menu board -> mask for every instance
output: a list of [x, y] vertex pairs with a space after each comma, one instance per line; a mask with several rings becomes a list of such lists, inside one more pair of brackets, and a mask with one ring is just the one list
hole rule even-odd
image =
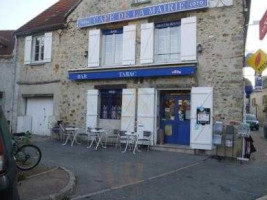
[[197, 108], [197, 124], [206, 125], [206, 124], [210, 124], [210, 117], [211, 113], [210, 112], [210, 108]]

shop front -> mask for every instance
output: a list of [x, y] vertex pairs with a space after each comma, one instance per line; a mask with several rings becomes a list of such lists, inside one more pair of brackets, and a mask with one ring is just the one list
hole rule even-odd
[[160, 91], [160, 127], [164, 132], [164, 141], [165, 143], [185, 145], [190, 145], [190, 113], [191, 115], [190, 108], [191, 110], [190, 101], [190, 91], [186, 90], [182, 91], [182, 90], [172, 90], [168, 91]]
[[[138, 68], [129, 70], [127, 69], [112, 70], [108, 69], [76, 71], [69, 71], [69, 80], [78, 82], [99, 81], [119, 80], [126, 83], [121, 85], [112, 84], [97, 86], [87, 91], [87, 102], [86, 127], [96, 127], [103, 126], [108, 130], [117, 129], [134, 132], [139, 131], [140, 127], [152, 133], [151, 145], [157, 145], [159, 142], [159, 132], [164, 132], [164, 143], [168, 144], [185, 145], [194, 148], [195, 143], [198, 149], [212, 149], [211, 141], [212, 137], [211, 131], [212, 121], [209, 117], [209, 123], [203, 125], [197, 122], [196, 112], [192, 112], [192, 108], [197, 109], [203, 107], [212, 109], [212, 89], [195, 87], [185, 88], [170, 87], [170, 88], [163, 87], [156, 84], [149, 87], [141, 84], [126, 84], [134, 80], [138, 81], [142, 79], [145, 81], [155, 78], [160, 78], [161, 80], [176, 79], [176, 82], [181, 82], [185, 79], [194, 77], [196, 68], [195, 64], [192, 65], [160, 67], [155, 68], [151, 67], [143, 69]], [[209, 115], [213, 114], [210, 111]]]

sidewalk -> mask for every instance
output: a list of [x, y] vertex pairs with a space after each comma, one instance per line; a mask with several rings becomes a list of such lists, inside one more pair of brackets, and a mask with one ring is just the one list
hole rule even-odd
[[24, 180], [18, 183], [18, 188], [21, 200], [35, 200], [56, 199], [60, 199], [69, 195], [73, 192], [75, 185], [75, 178], [71, 171], [64, 169], [66, 168], [58, 168], [58, 167], [48, 171], [27, 177], [26, 180]]

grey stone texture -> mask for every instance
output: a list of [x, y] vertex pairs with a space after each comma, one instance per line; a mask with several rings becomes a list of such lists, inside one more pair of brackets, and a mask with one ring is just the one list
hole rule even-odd
[[[197, 72], [192, 76], [182, 77], [165, 77], [138, 79], [130, 79], [73, 82], [68, 79], [68, 70], [73, 69], [83, 69], [87, 67], [87, 58], [84, 53], [88, 50], [88, 32], [90, 28], [79, 29], [76, 25], [77, 19], [88, 16], [147, 6], [159, 3], [169, 2], [169, 0], [151, 0], [148, 4], [133, 5], [133, 0], [105, 0], [101, 1], [95, 0], [83, 0], [75, 10], [68, 16], [66, 29], [53, 32], [53, 54], [52, 63], [35, 66], [26, 66], [23, 64], [24, 50], [24, 37], [18, 39], [18, 57], [17, 70], [19, 75], [17, 81], [19, 85], [17, 94], [19, 98], [18, 105], [18, 115], [23, 114], [23, 110], [21, 95], [25, 94], [48, 93], [53, 94], [55, 98], [55, 115], [59, 115], [59, 118], [71, 124], [85, 127], [86, 113], [86, 94], [87, 90], [92, 89], [97, 85], [126, 84], [128, 88], [153, 87], [158, 88], [189, 89], [194, 86], [209, 86], [214, 87], [214, 120], [219, 120], [229, 124], [232, 121], [242, 121], [243, 97], [243, 77], [242, 73], [244, 45], [245, 40], [244, 31], [244, 26], [243, 3], [239, 0], [234, 2], [233, 6], [228, 7], [214, 8], [152, 17], [148, 18], [96, 26], [101, 29], [121, 27], [130, 24], [137, 24], [137, 30], [136, 65], [140, 67], [140, 28], [142, 23], [167, 21], [172, 20], [178, 20], [182, 18], [193, 16], [197, 16], [197, 44], [203, 45], [203, 52], [198, 54]], [[42, 82], [51, 81], [60, 80], [60, 83], [40, 83]], [[119, 124], [113, 123], [111, 127], [117, 127]], [[30, 86], [26, 84], [33, 84]]]
[[0, 93], [2, 93], [2, 97], [1, 102], [3, 111], [7, 120], [11, 122], [12, 118], [12, 109], [14, 89], [14, 80], [15, 74], [14, 76], [15, 68], [15, 64], [13, 56], [9, 56], [11, 57], [1, 58], [0, 59], [0, 72], [1, 70], [0, 77]]
[[[260, 125], [267, 125], [267, 119], [266, 108], [266, 104], [263, 103], [263, 99], [266, 98], [267, 98], [267, 88], [263, 88], [262, 92], [254, 92], [251, 94], [250, 101], [250, 113], [256, 114], [258, 121], [259, 119]], [[252, 103], [254, 102], [252, 101], [256, 101], [256, 105]], [[256, 100], [253, 100], [254, 99]]]
[[[59, 60], [61, 44], [61, 30], [53, 31], [52, 48], [52, 62], [38, 64], [24, 65], [24, 53], [25, 37], [18, 37], [17, 40], [16, 53], [17, 51], [16, 72], [16, 79], [15, 100], [16, 98], [14, 109], [14, 120], [18, 116], [22, 116], [26, 114], [26, 99], [30, 97], [37, 97], [48, 96], [53, 97], [54, 103], [54, 116], [58, 116], [59, 110], [58, 108], [60, 100], [60, 67]], [[16, 119], [13, 122], [13, 129], [16, 130]]]
[[[140, 24], [148, 22], [155, 22], [172, 20], [192, 16], [197, 16], [197, 43], [203, 45], [203, 52], [198, 54], [198, 60], [197, 71], [195, 76], [171, 78], [155, 78], [118, 80], [74, 82], [69, 81], [67, 77], [69, 69], [75, 69], [86, 68], [87, 64], [87, 59], [84, 54], [88, 47], [88, 34], [89, 28], [80, 29], [76, 27], [76, 20], [83, 17], [134, 8], [131, 0], [121, 0], [115, 1], [105, 0], [100, 2], [96, 0], [84, 0], [68, 18], [68, 29], [63, 32], [62, 37], [62, 54], [59, 58], [65, 58], [61, 60], [62, 101], [60, 105], [61, 118], [74, 124], [84, 125], [86, 112], [86, 90], [93, 89], [95, 85], [106, 84], [127, 84], [127, 88], [153, 87], [160, 88], [164, 87], [185, 88], [190, 88], [193, 86], [210, 86], [214, 87], [214, 120], [220, 120], [226, 123], [233, 121], [242, 121], [243, 97], [243, 78], [242, 73], [244, 45], [244, 21], [242, 1], [235, 1], [232, 7], [215, 8], [154, 17], [127, 22], [123, 22], [98, 26], [97, 28], [114, 28], [129, 24], [137, 24], [137, 40], [136, 57], [137, 65], [140, 65]], [[140, 5], [139, 7], [169, 1], [160, 1], [153, 0], [150, 4]]]

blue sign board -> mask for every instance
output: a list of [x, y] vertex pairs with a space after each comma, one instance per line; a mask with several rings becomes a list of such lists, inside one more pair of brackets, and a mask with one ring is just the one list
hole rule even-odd
[[262, 91], [263, 85], [263, 81], [262, 76], [258, 75], [256, 75], [255, 78], [255, 91]]
[[205, 8], [208, 8], [208, 0], [185, 0], [181, 1], [178, 1], [151, 6], [138, 9], [134, 9], [130, 10], [114, 12], [101, 15], [97, 15], [91, 16], [77, 20], [77, 26], [80, 28], [88, 27], [103, 24], [122, 21], [139, 19], [140, 18], [144, 18], [152, 16], [162, 15], [167, 14], [180, 12]]
[[193, 75], [195, 71], [195, 66], [187, 66], [183, 67], [173, 67], [163, 68], [133, 69], [123, 70], [101, 71], [97, 71], [77, 72], [69, 72], [69, 79], [74, 81], [83, 80], [91, 80], [112, 79], [132, 78], [145, 77], [152, 77], [173, 76], [180, 76]]

